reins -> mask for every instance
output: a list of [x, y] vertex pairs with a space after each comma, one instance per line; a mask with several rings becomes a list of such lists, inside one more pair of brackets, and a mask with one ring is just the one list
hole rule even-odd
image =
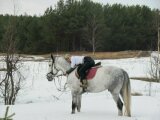
[[[57, 69], [56, 62], [58, 58], [55, 58], [54, 61], [52, 57], [53, 62], [52, 60], [52, 67], [58, 72], [54, 73], [52, 71], [51, 73], [53, 77], [55, 86], [57, 90], [62, 92], [66, 92], [67, 86], [67, 82], [65, 82], [64, 86], [62, 86], [61, 79], [63, 78], [61, 77], [65, 75], [63, 73], [58, 75], [56, 74], [60, 71], [62, 70]], [[55, 79], [57, 78], [58, 80], [58, 84]]]
[[[64, 77], [64, 74], [59, 74], [61, 75], [56, 75], [54, 78], [54, 83], [57, 90], [61, 92], [66, 92], [67, 86], [67, 82], [65, 83], [63, 87], [62, 86], [61, 80], [63, 75]], [[58, 86], [56, 83], [55, 77], [56, 79], [57, 77], [58, 81], [59, 87]]]

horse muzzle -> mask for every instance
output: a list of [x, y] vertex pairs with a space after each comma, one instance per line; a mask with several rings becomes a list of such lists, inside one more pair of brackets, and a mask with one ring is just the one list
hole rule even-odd
[[48, 73], [46, 76], [48, 80], [48, 81], [52, 81], [54, 78], [52, 74], [53, 73]]

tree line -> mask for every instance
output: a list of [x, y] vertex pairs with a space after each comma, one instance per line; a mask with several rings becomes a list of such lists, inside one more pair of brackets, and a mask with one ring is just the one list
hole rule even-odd
[[8, 27], [6, 27], [11, 19], [16, 20], [16, 26], [14, 29], [14, 36], [10, 36], [15, 38], [16, 42], [14, 43], [18, 52], [21, 53], [39, 54], [51, 52], [70, 51], [111, 51], [134, 50], [157, 50], [157, 37], [158, 33], [157, 29], [159, 24], [160, 17], [159, 10], [155, 9], [151, 10], [149, 7], [136, 5], [137, 6], [125, 6], [120, 4], [108, 5], [110, 4], [103, 5], [99, 3], [96, 3], [90, 0], [83, 0], [79, 1], [73, 0], [59, 0], [54, 8], [52, 7], [48, 7], [42, 16], [35, 16], [23, 15], [19, 16], [7, 15], [0, 15], [0, 52], [4, 52], [5, 46], [7, 46], [4, 38], [6, 38], [6, 32]]

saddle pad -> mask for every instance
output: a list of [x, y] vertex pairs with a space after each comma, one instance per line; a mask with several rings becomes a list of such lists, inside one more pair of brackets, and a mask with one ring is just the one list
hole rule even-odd
[[92, 68], [88, 70], [86, 78], [87, 80], [91, 80], [95, 75], [97, 71], [97, 69], [100, 67], [92, 67]]

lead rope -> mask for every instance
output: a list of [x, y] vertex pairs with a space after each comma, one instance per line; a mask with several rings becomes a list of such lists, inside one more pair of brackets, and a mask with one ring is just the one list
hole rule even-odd
[[54, 78], [54, 83], [57, 90], [61, 92], [58, 96], [53, 96], [56, 97], [57, 100], [59, 100], [59, 99], [65, 92], [69, 92], [65, 90], [67, 89], [67, 82], [65, 83], [63, 88], [62, 90], [60, 79], [61, 76], [62, 78], [63, 74], [56, 76], [56, 78], [57, 78], [59, 82], [58, 82], [60, 86], [60, 88], [58, 88], [55, 80], [55, 77]]
[[58, 79], [58, 83], [60, 87], [58, 87], [56, 83], [55, 78], [54, 79], [54, 83], [57, 90], [61, 92], [68, 92], [66, 91], [67, 87], [67, 82], [65, 83], [63, 89], [62, 86], [61, 82], [63, 74], [59, 74], [61, 75], [57, 75], [56, 78]]

